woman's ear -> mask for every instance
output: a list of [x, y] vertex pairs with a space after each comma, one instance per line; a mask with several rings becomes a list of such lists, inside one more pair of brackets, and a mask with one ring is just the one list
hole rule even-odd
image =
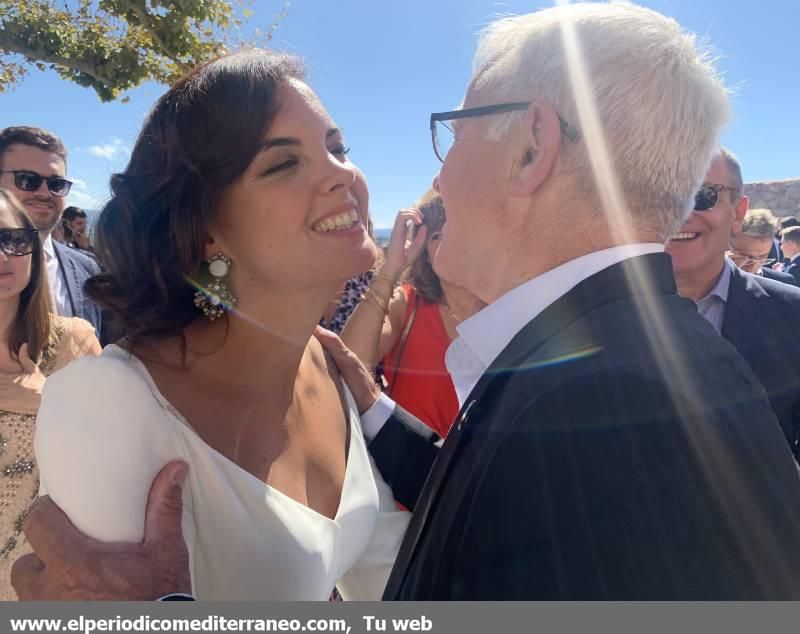
[[209, 232], [206, 237], [203, 255], [204, 260], [208, 261], [212, 256], [216, 254], [224, 251], [219, 241], [213, 236], [213, 232]]
[[515, 159], [511, 188], [512, 195], [523, 197], [535, 193], [551, 174], [559, 154], [561, 141], [561, 129], [559, 117], [554, 107], [545, 99], [532, 102], [525, 114], [521, 131], [521, 138], [515, 145], [518, 155]]

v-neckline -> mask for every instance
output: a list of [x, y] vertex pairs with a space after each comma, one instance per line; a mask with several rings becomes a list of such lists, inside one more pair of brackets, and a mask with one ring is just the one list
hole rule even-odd
[[103, 350], [113, 354], [119, 351], [127, 358], [132, 360], [140, 371], [151, 392], [162, 407], [170, 413], [192, 436], [198, 442], [218, 461], [228, 466], [248, 481], [262, 487], [268, 492], [274, 494], [307, 511], [315, 516], [330, 522], [337, 523], [342, 511], [351, 474], [352, 469], [354, 437], [352, 415], [355, 405], [349, 390], [344, 387], [345, 403], [346, 436], [347, 440], [345, 471], [336, 512], [332, 518], [291, 497], [282, 491], [257, 477], [214, 448], [204, 440], [180, 412], [161, 392], [149, 371], [142, 361], [134, 354], [115, 344], [110, 344]]

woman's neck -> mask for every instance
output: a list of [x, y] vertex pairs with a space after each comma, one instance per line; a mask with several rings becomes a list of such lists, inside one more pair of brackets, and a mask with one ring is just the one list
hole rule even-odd
[[11, 330], [19, 310], [20, 300], [20, 295], [16, 296], [0, 301], [0, 343], [7, 343], [10, 336]]
[[198, 321], [186, 329], [187, 348], [195, 363], [204, 365], [204, 372], [217, 376], [228, 384], [237, 385], [256, 394], [267, 391], [274, 395], [276, 391], [290, 398], [301, 361], [313, 331], [334, 292], [330, 289], [307, 289], [302, 292], [290, 293], [280, 297], [263, 298], [259, 303], [241, 301], [226, 319], [215, 322]]
[[11, 356], [8, 345], [11, 335], [11, 331], [19, 309], [19, 295], [0, 301], [0, 365], [15, 364]]

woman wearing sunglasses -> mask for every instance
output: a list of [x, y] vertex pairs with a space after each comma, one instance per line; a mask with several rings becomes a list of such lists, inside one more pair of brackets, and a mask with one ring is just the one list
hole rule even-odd
[[81, 319], [59, 317], [51, 313], [42, 246], [37, 229], [18, 201], [6, 190], [0, 189], [0, 332], [4, 333], [0, 348], [0, 492], [0, 600], [13, 600], [17, 597], [10, 585], [10, 568], [13, 561], [30, 550], [21, 529], [22, 519], [29, 504], [38, 491], [38, 474], [32, 446], [35, 419], [45, 378], [74, 359], [85, 354], [99, 354], [100, 348], [92, 326]]
[[[86, 293], [115, 314], [126, 338], [106, 348], [100, 358], [80, 360], [47, 382], [37, 425], [36, 450], [43, 488], [82, 532], [104, 541], [138, 542], [143, 538], [146, 501], [153, 477], [170, 461], [181, 460], [190, 465], [184, 485], [183, 535], [188, 547], [193, 595], [202, 600], [327, 600], [336, 584], [344, 598], [380, 598], [409, 516], [397, 509], [389, 489], [370, 462], [353, 399], [313, 333], [331, 299], [350, 277], [372, 268], [377, 250], [367, 233], [368, 213], [363, 178], [349, 159], [343, 134], [306, 83], [296, 59], [255, 50], [228, 56], [194, 70], [159, 99], [140, 133], [125, 171], [111, 178], [112, 197], [96, 225], [96, 248], [105, 273], [90, 280]], [[78, 385], [92, 385], [92, 403], [71, 398]]]

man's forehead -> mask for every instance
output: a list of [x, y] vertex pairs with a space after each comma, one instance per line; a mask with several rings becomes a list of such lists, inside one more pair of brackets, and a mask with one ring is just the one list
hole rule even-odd
[[730, 171], [724, 158], [721, 154], [717, 154], [712, 160], [705, 178], [705, 182], [714, 184], [731, 185], [732, 187]]
[[741, 253], [753, 257], [762, 257], [768, 255], [772, 245], [772, 239], [758, 236], [754, 236], [740, 235], [736, 240], [736, 249]]
[[66, 172], [66, 166], [64, 160], [57, 154], [32, 146], [21, 144], [11, 144], [0, 157], [4, 170], [21, 169], [29, 169], [37, 172], [44, 176], [64, 176]]

